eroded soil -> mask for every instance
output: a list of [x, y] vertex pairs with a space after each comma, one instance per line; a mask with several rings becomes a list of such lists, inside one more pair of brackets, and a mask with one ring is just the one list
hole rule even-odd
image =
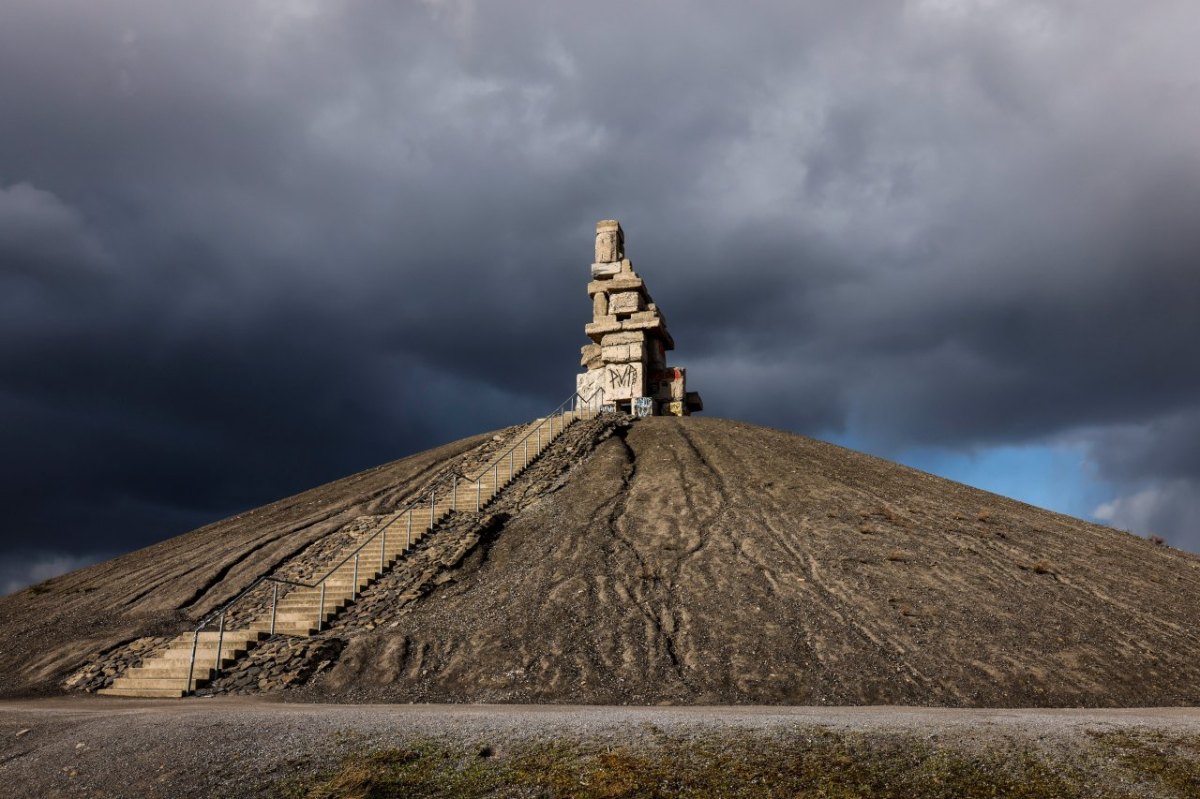
[[[577, 424], [481, 515], [458, 514], [325, 631], [320, 667], [287, 682], [283, 697], [295, 701], [630, 704], [944, 705], [965, 707], [1194, 705], [1200, 703], [1200, 559], [1130, 535], [1032, 507], [821, 442], [749, 424], [694, 418], [609, 419]], [[260, 574], [346, 530], [356, 517], [393, 508], [439, 470], [482, 454], [493, 437], [481, 436], [404, 459], [0, 600], [0, 694], [59, 693], [63, 675], [122, 639], [177, 633]], [[258, 683], [232, 674], [217, 689], [254, 690]]]
[[651, 418], [604, 441], [565, 484], [515, 513], [478, 557], [467, 559], [419, 602], [379, 616], [369, 635], [346, 629], [347, 646], [339, 663], [303, 695], [363, 701], [546, 702], [613, 704], [907, 704], [961, 706], [1134, 706], [1196, 704], [1200, 698], [1200, 560], [1123, 533], [1035, 508], [831, 445], [781, 432], [722, 420]]
[[385, 513], [415, 494], [425, 479], [492, 441], [490, 434], [463, 440], [375, 468], [247, 512], [114, 559], [48, 581], [0, 599], [0, 696], [60, 693], [62, 678], [97, 654], [142, 636], [172, 636], [193, 626], [196, 620], [236, 595], [261, 574], [269, 572], [352, 523], [360, 515]]

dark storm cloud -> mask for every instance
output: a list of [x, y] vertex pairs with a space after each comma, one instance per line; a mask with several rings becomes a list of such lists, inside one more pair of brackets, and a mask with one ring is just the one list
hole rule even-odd
[[850, 429], [884, 451], [915, 444], [956, 448], [1080, 439], [1127, 500], [1108, 517], [1200, 546], [1179, 507], [1196, 499], [1195, 416], [1200, 410], [1195, 341], [1200, 340], [1200, 157], [1193, 143], [1200, 107], [1192, 43], [1200, 17], [1187, 3], [1162, 3], [1151, 16], [1125, 3], [788, 3], [696, 5], [244, 2], [183, 4], [27, 2], [7, 11], [0, 32], [0, 391], [5, 557], [43, 564], [118, 552], [354, 469], [538, 413], [569, 392], [588, 300], [583, 294], [593, 221], [613, 215], [625, 222], [630, 254], [667, 312], [689, 375], [713, 412], [818, 433]]

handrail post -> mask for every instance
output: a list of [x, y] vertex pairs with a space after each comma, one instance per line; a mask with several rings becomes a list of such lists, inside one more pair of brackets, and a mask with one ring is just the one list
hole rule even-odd
[[386, 549], [386, 541], [387, 525], [381, 530], [381, 543], [380, 566], [379, 568], [381, 575], [385, 567]]
[[476, 513], [480, 512], [481, 488], [481, 477], [478, 477], [475, 482], [476, 482]]
[[509, 476], [508, 478], [511, 483], [514, 477], [514, 471], [515, 449], [510, 449]]
[[356, 551], [354, 559], [353, 579], [352, 586], [352, 593], [351, 600], [356, 599], [359, 581], [358, 579], [359, 575], [359, 561], [360, 553]]
[[436, 515], [436, 502], [435, 498], [436, 490], [436, 486], [431, 489], [430, 500], [431, 516], [428, 528], [429, 530], [433, 530], [434, 519]]
[[455, 473], [452, 477], [452, 490], [451, 511], [456, 513], [457, 507], [457, 481], [458, 477]]
[[318, 633], [323, 628], [326, 587], [326, 580], [321, 580], [321, 587], [319, 609], [317, 619], [317, 627]]
[[528, 467], [529, 459], [528, 450], [529, 452], [528, 443], [528, 435], [524, 441], [523, 445], [524, 451], [524, 464], [523, 469]]
[[272, 607], [270, 629], [270, 635], [274, 635], [275, 633], [277, 612], [278, 584], [277, 582], [273, 582]]
[[538, 440], [537, 445], [537, 452], [539, 456], [542, 451], [542, 431], [543, 423], [539, 423], [537, 429]]
[[193, 692], [192, 685], [197, 649], [198, 637], [201, 629], [197, 628], [194, 634], [188, 673], [187, 682], [185, 686], [185, 695]]
[[412, 523], [413, 515], [411, 506], [407, 512], [407, 540], [405, 549], [406, 553], [411, 548], [412, 536]]
[[216, 676], [219, 676], [221, 667], [221, 654], [223, 643], [223, 637], [225, 621], [225, 612], [222, 612], [220, 616], [218, 637], [216, 650], [215, 665]]

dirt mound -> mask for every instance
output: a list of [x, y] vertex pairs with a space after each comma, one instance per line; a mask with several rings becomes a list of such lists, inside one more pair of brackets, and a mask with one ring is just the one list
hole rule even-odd
[[311, 689], [314, 694], [353, 699], [479, 702], [905, 704], [972, 706], [1172, 705], [1200, 701], [1200, 561], [1125, 533], [1058, 515], [855, 452], [782, 432], [723, 420], [650, 418], [603, 442], [561, 488], [513, 515], [488, 543], [422, 600], [380, 619], [369, 635], [347, 631], [348, 645], [330, 674]]
[[173, 635], [191, 627], [196, 620], [235, 596], [259, 575], [273, 569], [352, 523], [359, 515], [385, 512], [408, 499], [428, 475], [459, 461], [491, 442], [491, 434], [470, 438], [386, 464], [230, 518], [108, 561], [42, 583], [0, 599], [0, 697], [59, 692], [60, 679], [98, 654], [140, 636]]
[[[1127, 534], [1038, 509], [848, 450], [782, 432], [723, 420], [652, 418], [630, 423], [611, 418], [577, 425], [477, 520], [464, 513], [417, 554], [412, 567], [385, 579], [322, 636], [339, 639], [337, 661], [287, 697], [360, 701], [653, 703], [933, 704], [957, 706], [1191, 705], [1200, 701], [1200, 560]], [[364, 514], [398, 502], [435, 468], [478, 453], [488, 435], [417, 455], [0, 600], [0, 691], [11, 694], [51, 688], [86, 657], [129, 637], [174, 632], [258, 575]], [[79, 625], [90, 613], [102, 622]]]

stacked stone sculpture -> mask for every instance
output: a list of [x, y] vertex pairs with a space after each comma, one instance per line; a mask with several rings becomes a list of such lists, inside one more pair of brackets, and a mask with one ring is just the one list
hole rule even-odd
[[604, 405], [636, 415], [688, 415], [703, 408], [700, 394], [686, 391], [686, 369], [667, 367], [666, 352], [675, 348], [662, 314], [624, 253], [624, 234], [617, 220], [602, 220], [596, 225], [595, 254], [588, 291], [593, 303], [593, 321], [585, 326], [585, 333], [592, 341], [581, 349], [581, 364], [588, 370], [576, 377], [576, 390], [581, 399], [590, 400], [602, 388]]

